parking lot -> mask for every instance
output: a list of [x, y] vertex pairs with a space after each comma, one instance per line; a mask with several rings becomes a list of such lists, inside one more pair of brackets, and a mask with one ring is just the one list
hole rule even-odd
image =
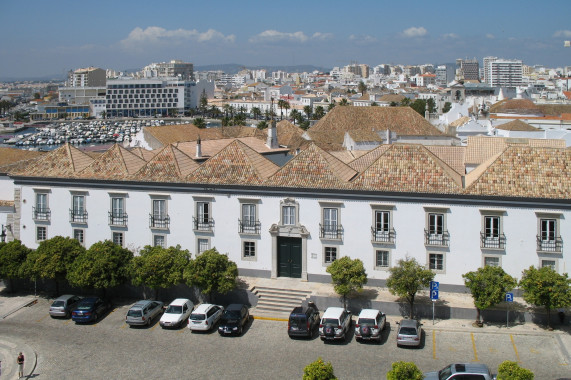
[[321, 356], [324, 360], [332, 362], [336, 375], [341, 379], [373, 379], [384, 378], [392, 363], [397, 360], [414, 361], [423, 371], [436, 370], [452, 362], [477, 361], [487, 364], [495, 374], [499, 364], [504, 360], [520, 361], [521, 365], [534, 371], [537, 379], [553, 379], [570, 377], [571, 370], [553, 334], [539, 332], [527, 334], [500, 333], [437, 330], [433, 329], [431, 321], [426, 321], [421, 348], [397, 348], [395, 342], [395, 318], [388, 318], [389, 325], [384, 333], [381, 344], [357, 343], [351, 333], [346, 342], [325, 343], [316, 337], [310, 340], [287, 338], [287, 322], [252, 319], [241, 337], [220, 337], [217, 332], [203, 333], [192, 333], [187, 329], [163, 330], [156, 319], [151, 326], [130, 328], [125, 322], [125, 315], [131, 303], [115, 304], [114, 309], [94, 324], [78, 325], [68, 319], [53, 319], [48, 315], [49, 301], [42, 298], [34, 305], [21, 309], [0, 322], [0, 339], [17, 339], [31, 346], [39, 355], [35, 372], [40, 379], [62, 379], [82, 377], [91, 379], [180, 378], [243, 378], [300, 379], [305, 365]]

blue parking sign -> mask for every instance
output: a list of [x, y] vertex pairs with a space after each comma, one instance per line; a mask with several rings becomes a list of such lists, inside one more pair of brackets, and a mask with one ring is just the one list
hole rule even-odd
[[433, 289], [433, 291], [432, 289], [430, 293], [431, 299], [432, 300], [438, 300], [439, 294], [439, 290], [437, 289]]
[[506, 293], [505, 297], [505, 301], [508, 302], [513, 302], [513, 293]]
[[439, 282], [435, 281], [430, 281], [430, 289], [433, 290], [439, 290]]

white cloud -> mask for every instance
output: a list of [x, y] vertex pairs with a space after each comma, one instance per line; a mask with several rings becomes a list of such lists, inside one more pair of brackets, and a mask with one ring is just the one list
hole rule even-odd
[[274, 30], [266, 30], [250, 38], [249, 41], [254, 43], [259, 42], [265, 42], [288, 41], [305, 42], [309, 39], [304, 33], [300, 31], [292, 33], [281, 32]]
[[446, 39], [450, 38], [453, 39], [459, 38], [459, 36], [457, 34], [453, 33], [446, 33], [448, 34], [443, 34], [442, 37]]
[[488, 33], [487, 35], [486, 33], [486, 38], [491, 39], [495, 39], [495, 36], [492, 34]]
[[333, 34], [331, 33], [327, 33], [315, 32], [312, 36], [311, 38], [317, 40], [325, 40], [333, 38]]
[[353, 35], [353, 34], [349, 36], [349, 40], [354, 41], [359, 44], [365, 44], [377, 42], [377, 38], [369, 35]]
[[406, 37], [421, 37], [426, 35], [427, 34], [427, 30], [423, 27], [410, 27], [402, 32], [402, 34]]
[[210, 29], [205, 32], [200, 32], [195, 29], [191, 30], [182, 29], [170, 30], [161, 27], [151, 26], [144, 29], [137, 27], [130, 32], [126, 39], [121, 40], [121, 44], [125, 47], [130, 48], [134, 48], [141, 47], [145, 45], [161, 43], [178, 43], [184, 41], [188, 41], [207, 42], [216, 40], [231, 43], [235, 41], [235, 35], [231, 34], [226, 36], [220, 32], [213, 29]]
[[559, 30], [554, 33], [553, 37], [561, 37], [570, 38], [571, 36], [571, 30]]

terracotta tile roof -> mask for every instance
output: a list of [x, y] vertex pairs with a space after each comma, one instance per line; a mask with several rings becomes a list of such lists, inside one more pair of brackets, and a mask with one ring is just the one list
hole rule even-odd
[[[215, 155], [229, 144], [236, 139], [224, 138], [226, 139], [204, 140], [201, 139], [201, 150], [203, 159], [214, 156]], [[242, 137], [237, 139], [251, 148], [260, 154], [278, 151], [285, 152], [289, 150], [285, 148], [271, 149], [265, 144], [265, 140], [262, 140], [255, 137]], [[181, 142], [172, 144], [177, 148], [194, 159], [198, 159], [196, 156], [196, 147], [197, 141], [189, 141], [187, 142]]]
[[130, 152], [136, 155], [144, 160], [148, 162], [151, 158], [152, 159], [157, 152], [156, 150], [148, 150], [140, 147], [137, 147], [130, 149]]
[[[303, 134], [304, 131], [299, 127], [293, 124], [287, 120], [282, 120], [276, 124], [277, 133], [278, 139], [278, 143], [283, 146], [290, 147], [292, 143], [299, 140]], [[267, 135], [267, 129], [264, 130], [266, 137]]]
[[208, 128], [200, 129], [191, 124], [174, 125], [151, 127], [145, 127], [145, 131], [155, 138], [158, 141], [165, 146], [173, 143], [198, 140], [199, 135], [202, 140], [209, 140], [225, 138], [256, 137], [261, 139], [265, 139], [264, 133], [256, 128], [244, 126], [234, 126], [215, 128]]
[[426, 145], [426, 148], [443, 161], [459, 174], [464, 175], [465, 173], [465, 166], [466, 146], [448, 146], [430, 145]]
[[468, 136], [465, 163], [471, 165], [479, 165], [496, 154], [503, 151], [508, 145], [521, 144], [538, 147], [541, 146], [545, 147], [564, 148], [565, 146], [565, 141], [557, 139], [538, 139], [516, 138], [490, 137], [482, 136]]
[[496, 129], [514, 131], [541, 131], [541, 130], [530, 125], [520, 120], [513, 120], [513, 121], [503, 124], [495, 126]]
[[470, 121], [470, 117], [468, 116], [464, 116], [450, 123], [449, 125], [453, 127], [459, 127], [465, 124]]
[[383, 140], [376, 131], [370, 130], [355, 130], [347, 132], [354, 142], [382, 142]]
[[462, 192], [462, 177], [422, 145], [407, 145], [393, 144], [352, 182], [357, 189], [396, 192], [429, 193], [452, 194]]
[[444, 134], [410, 107], [369, 107], [337, 106], [330, 111], [312, 127], [307, 132], [313, 141], [341, 146], [343, 142], [345, 132], [356, 130], [368, 130], [385, 131], [388, 129], [402, 136], [440, 136]]
[[500, 196], [535, 198], [566, 199], [571, 198], [571, 152], [567, 149], [543, 148], [534, 148], [527, 146], [510, 146], [501, 154], [490, 163], [477, 179], [471, 182], [464, 192], [471, 195], [490, 196]]
[[40, 156], [32, 160], [24, 162], [20, 165], [15, 166], [10, 170], [10, 174], [17, 175], [26, 175], [40, 177], [72, 177], [78, 172], [82, 170], [94, 161], [90, 156], [69, 144], [66, 144], [61, 147]]
[[490, 108], [490, 113], [511, 113], [524, 114], [541, 115], [542, 113], [541, 109], [532, 101], [528, 99], [506, 99], [493, 104]]
[[186, 176], [199, 167], [199, 165], [187, 155], [172, 145], [168, 145], [158, 152], [155, 156], [133, 175], [130, 179], [145, 181], [168, 182], [182, 182]]
[[326, 188], [339, 189], [346, 189], [351, 187], [350, 181], [357, 173], [356, 171], [329, 153], [320, 148], [315, 144], [310, 144], [308, 147], [293, 158], [263, 184], [271, 186], [296, 187], [300, 187], [320, 189]]
[[19, 161], [32, 159], [42, 155], [44, 152], [35, 151], [31, 151], [14, 148], [0, 147], [0, 166], [14, 163]]
[[234, 140], [218, 153], [206, 161], [202, 164], [185, 179], [189, 182], [217, 184], [237, 184], [260, 185], [271, 175], [276, 171], [279, 167], [267, 159], [239, 140]]
[[117, 144], [116, 144], [76, 175], [85, 178], [112, 179], [119, 180], [130, 176], [139, 170], [142, 166], [146, 164], [146, 161]]
[[[360, 157], [370, 152], [369, 150], [345, 150], [343, 151], [334, 151], [328, 152], [331, 154], [335, 157], [347, 164], [351, 163], [351, 162]], [[360, 171], [356, 168], [353, 168], [358, 171]]]
[[349, 163], [349, 166], [358, 171], [358, 172], [362, 172], [367, 168], [383, 154], [387, 149], [391, 147], [391, 145], [381, 145], [371, 150]]

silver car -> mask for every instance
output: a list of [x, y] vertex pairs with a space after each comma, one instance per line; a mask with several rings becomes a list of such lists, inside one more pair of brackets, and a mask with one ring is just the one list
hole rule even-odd
[[153, 319], [163, 312], [164, 303], [160, 301], [142, 300], [136, 303], [131, 307], [127, 313], [126, 318], [126, 323], [130, 325], [150, 325]]
[[50, 317], [66, 317], [66, 318], [70, 316], [72, 311], [81, 299], [81, 297], [73, 295], [62, 295], [53, 301], [50, 307], [49, 311]]
[[396, 340], [397, 346], [414, 346], [418, 347], [421, 343], [422, 330], [421, 326], [423, 325], [416, 320], [412, 319], [404, 319], [396, 323], [399, 325]]

